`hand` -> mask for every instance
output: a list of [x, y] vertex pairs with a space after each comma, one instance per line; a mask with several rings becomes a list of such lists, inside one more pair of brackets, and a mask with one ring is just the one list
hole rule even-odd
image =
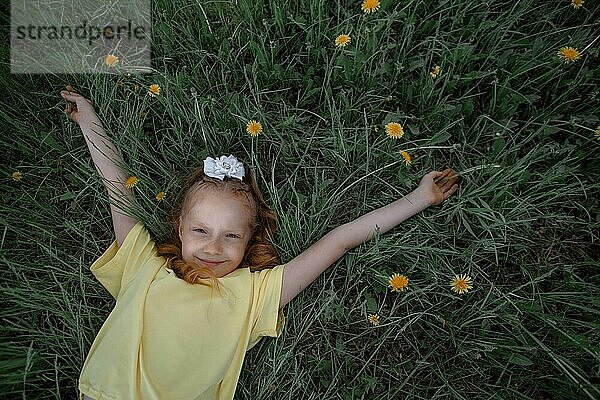
[[441, 203], [453, 194], [457, 190], [460, 179], [452, 169], [446, 169], [443, 171], [433, 171], [425, 175], [420, 182], [416, 191], [418, 191], [424, 196], [430, 199], [430, 205], [436, 205]]
[[80, 126], [96, 124], [100, 125], [99, 119], [93, 107], [92, 102], [74, 91], [70, 86], [67, 86], [67, 90], [60, 91], [61, 96], [67, 101], [67, 106], [65, 110], [68, 116]]

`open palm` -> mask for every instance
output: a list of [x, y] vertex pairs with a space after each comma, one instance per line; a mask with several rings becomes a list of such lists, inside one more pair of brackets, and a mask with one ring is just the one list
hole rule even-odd
[[453, 194], [458, 189], [459, 178], [453, 170], [449, 169], [445, 169], [444, 171], [433, 171], [425, 175], [422, 179], [417, 189], [425, 196], [429, 198], [431, 205], [436, 205], [441, 203]]

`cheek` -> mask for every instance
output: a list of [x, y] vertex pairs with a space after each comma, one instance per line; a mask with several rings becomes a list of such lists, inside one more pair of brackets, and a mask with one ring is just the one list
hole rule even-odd
[[182, 255], [185, 257], [190, 255], [194, 250], [193, 242], [188, 240], [184, 240], [183, 242], [182, 240]]
[[247, 246], [245, 245], [242, 245], [238, 246], [236, 251], [238, 255], [238, 257], [241, 261], [244, 257], [247, 249]]

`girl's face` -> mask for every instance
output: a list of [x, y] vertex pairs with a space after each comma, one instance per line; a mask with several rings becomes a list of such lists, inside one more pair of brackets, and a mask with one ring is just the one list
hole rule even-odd
[[217, 277], [223, 277], [236, 269], [243, 260], [246, 248], [251, 236], [249, 212], [241, 200], [224, 193], [220, 193], [212, 190], [205, 190], [194, 195], [186, 214], [183, 214], [180, 221], [179, 234], [182, 244], [182, 254], [184, 261], [212, 269]]

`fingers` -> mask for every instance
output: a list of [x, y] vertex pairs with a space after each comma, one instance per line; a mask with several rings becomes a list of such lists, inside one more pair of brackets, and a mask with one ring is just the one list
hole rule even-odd
[[450, 169], [445, 169], [439, 177], [436, 183], [440, 190], [443, 194], [444, 200], [450, 197], [458, 188], [458, 184], [460, 181], [460, 177], [456, 175], [454, 171]]
[[442, 171], [433, 171], [431, 172], [426, 175], [431, 176], [431, 177], [434, 181], [440, 178], [444, 172]]
[[438, 186], [441, 186], [447, 184], [445, 183], [449, 183], [450, 186], [456, 183], [460, 183], [461, 178], [454, 171], [450, 169], [444, 170], [444, 174], [439, 177], [435, 182]]
[[76, 102], [80, 102], [84, 100], [88, 102], [89, 104], [93, 104], [93, 102], [74, 91], [73, 87], [67, 84], [66, 89], [67, 90], [62, 90], [60, 93], [63, 98], [68, 101]]
[[67, 99], [67, 103], [65, 111], [71, 118], [72, 116], [72, 114], [78, 111], [76, 103]]
[[60, 93], [61, 97], [65, 99], [67, 103], [65, 110], [69, 117], [78, 123], [78, 119], [77, 115], [81, 112], [87, 113], [88, 112], [93, 112], [93, 102], [74, 91], [72, 87], [69, 84], [64, 91], [63, 89]]
[[[432, 171], [426, 175], [423, 179], [428, 178], [432, 179], [435, 184], [439, 189], [444, 196], [444, 199], [446, 199], [454, 193], [458, 189], [458, 185], [461, 181], [461, 177], [456, 174], [452, 169], [447, 168], [442, 171]], [[422, 181], [420, 179], [415, 182], [419, 185]]]
[[[423, 178], [423, 179], [428, 178], [429, 178], [435, 182], [436, 180], [440, 178], [440, 176], [445, 172], [441, 171], [435, 171], [435, 170], [426, 174]], [[417, 182], [415, 183], [420, 184], [421, 180], [421, 179], [419, 179], [415, 181]]]
[[450, 189], [453, 185], [457, 184], [457, 177], [455, 176], [451, 176], [445, 180], [441, 181], [440, 180], [437, 184], [443, 192], [444, 192]]
[[450, 197], [458, 188], [458, 185], [456, 184], [454, 184], [450, 189], [444, 192], [444, 199], [446, 199]]
[[66, 109], [65, 107], [65, 112], [70, 115], [74, 112], [76, 112], [77, 111], [76, 104], [72, 102], [67, 102]]
[[65, 111], [71, 119], [75, 119], [73, 114], [78, 111], [76, 102], [82, 98], [79, 94], [75, 93], [71, 85], [67, 85], [66, 89], [60, 92], [61, 96], [68, 102], [66, 106]]
[[75, 102], [78, 100], [84, 99], [83, 98], [83, 97], [75, 92], [71, 92], [64, 90], [60, 92], [61, 95], [65, 100]]
[[436, 176], [434, 178], [434, 182], [436, 182], [445, 178], [450, 174], [454, 172], [450, 169], [448, 168], [442, 171], [433, 171], [436, 172]]
[[[455, 172], [448, 168], [442, 171], [435, 171], [435, 170], [430, 172], [423, 177], [423, 179], [427, 178], [430, 179], [439, 186], [440, 186], [441, 182], [445, 182], [448, 178], [449, 175], [454, 173]], [[419, 179], [415, 181], [419, 185], [422, 179]]]

